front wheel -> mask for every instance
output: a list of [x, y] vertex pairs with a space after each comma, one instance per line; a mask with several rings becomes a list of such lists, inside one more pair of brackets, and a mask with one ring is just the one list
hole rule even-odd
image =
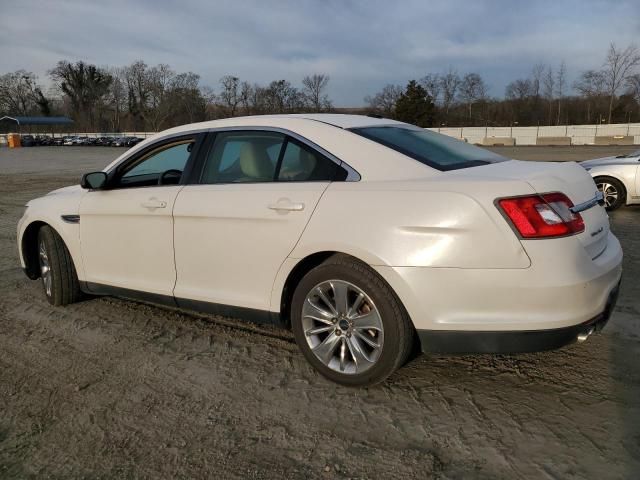
[[596, 185], [599, 191], [603, 193], [603, 197], [604, 205], [607, 210], [614, 210], [625, 204], [626, 200], [626, 191], [622, 182], [614, 178], [608, 177], [596, 177], [595, 180]]
[[41, 278], [45, 295], [50, 304], [58, 306], [69, 304], [80, 300], [82, 296], [76, 271], [70, 254], [64, 242], [57, 232], [49, 226], [42, 226], [38, 233], [38, 255]]
[[392, 290], [376, 272], [366, 265], [346, 255], [336, 255], [312, 270], [301, 280], [294, 293], [291, 309], [292, 328], [299, 348], [313, 367], [330, 380], [347, 386], [360, 386], [371, 385], [382, 381], [407, 361], [413, 346], [414, 329], [406, 312]]

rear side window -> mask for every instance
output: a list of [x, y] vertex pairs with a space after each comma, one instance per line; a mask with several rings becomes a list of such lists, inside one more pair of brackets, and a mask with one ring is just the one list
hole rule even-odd
[[206, 184], [227, 183], [286, 182], [340, 181], [347, 179], [348, 172], [336, 163], [303, 143], [278, 132], [253, 131], [234, 131], [217, 133], [212, 147], [206, 159], [200, 182]]
[[205, 163], [201, 183], [211, 184], [216, 183], [241, 183], [270, 182], [274, 180], [280, 152], [285, 141], [285, 136], [281, 134], [272, 132], [223, 132], [216, 135], [214, 144]]
[[317, 181], [341, 181], [346, 178], [347, 172], [341, 167], [331, 160], [327, 158], [303, 144], [293, 139], [288, 139], [283, 156], [278, 177], [278, 181], [302, 182]]
[[477, 147], [451, 137], [417, 127], [407, 126], [385, 126], [381, 127], [367, 127], [351, 129], [351, 131], [399, 152], [427, 165], [440, 170], [451, 170], [478, 166], [507, 160], [506, 158], [482, 148]]

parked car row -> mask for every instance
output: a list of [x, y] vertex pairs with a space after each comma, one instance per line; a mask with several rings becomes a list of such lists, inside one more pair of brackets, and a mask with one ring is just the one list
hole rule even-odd
[[131, 147], [142, 141], [142, 138], [133, 136], [102, 136], [98, 137], [78, 136], [73, 136], [53, 137], [46, 135], [21, 135], [21, 144], [23, 147], [42, 146], [103, 146], [126, 147]]

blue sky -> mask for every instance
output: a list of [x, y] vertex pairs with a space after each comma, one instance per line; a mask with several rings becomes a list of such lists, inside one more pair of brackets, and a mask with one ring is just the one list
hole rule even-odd
[[387, 83], [403, 83], [431, 72], [442, 72], [451, 66], [460, 72], [475, 71], [484, 77], [493, 96], [502, 96], [506, 84], [512, 79], [528, 75], [533, 65], [540, 62], [555, 66], [565, 60], [570, 82], [583, 70], [600, 67], [610, 41], [623, 46], [640, 39], [640, 0], [581, 1], [459, 0], [234, 0], [146, 0], [140, 1], [0, 0], [0, 73], [21, 69], [32, 71], [46, 84], [46, 71], [60, 59], [83, 60], [100, 65], [124, 65], [141, 58], [149, 64], [166, 63], [180, 71], [191, 70], [201, 75], [201, 82], [217, 89], [219, 77], [229, 74], [254, 82], [265, 83], [282, 77], [297, 85], [305, 74], [321, 72], [331, 76], [329, 94], [337, 106], [361, 105], [365, 95], [374, 93]]

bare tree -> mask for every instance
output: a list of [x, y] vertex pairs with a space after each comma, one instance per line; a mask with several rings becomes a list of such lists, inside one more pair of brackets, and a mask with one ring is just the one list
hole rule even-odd
[[33, 73], [22, 70], [0, 75], [0, 112], [16, 115], [27, 115], [34, 112], [38, 108], [43, 115], [48, 115], [50, 109], [49, 100], [45, 97], [37, 83], [36, 77]]
[[440, 77], [441, 88], [443, 97], [443, 107], [447, 116], [448, 116], [450, 108], [454, 101], [461, 81], [457, 72], [451, 67], [450, 67], [448, 71]]
[[90, 128], [95, 128], [96, 124], [95, 112], [103, 101], [108, 93], [112, 78], [104, 69], [99, 68], [94, 65], [79, 61], [74, 64], [67, 61], [61, 61], [48, 73], [59, 89], [69, 100], [75, 115]]
[[303, 94], [289, 82], [284, 80], [272, 81], [265, 90], [265, 96], [269, 110], [274, 113], [291, 113], [302, 110], [305, 104], [305, 99]]
[[640, 106], [640, 74], [635, 74], [627, 77], [627, 93], [631, 95]]
[[581, 94], [585, 98], [587, 107], [586, 118], [587, 123], [591, 121], [593, 111], [599, 103], [599, 99], [606, 97], [607, 93], [606, 81], [603, 71], [589, 70], [582, 73], [579, 79], [574, 82], [573, 88]]
[[558, 103], [556, 126], [560, 124], [561, 107], [561, 103], [564, 95], [564, 90], [566, 82], [566, 65], [564, 61], [562, 61], [556, 73], [556, 83], [555, 81], [556, 88], [556, 95]]
[[388, 84], [380, 91], [372, 96], [368, 96], [364, 99], [368, 106], [373, 110], [380, 113], [386, 117], [394, 117], [396, 103], [405, 90], [399, 85]]
[[608, 122], [611, 123], [612, 112], [615, 97], [620, 90], [625, 84], [627, 79], [640, 64], [640, 53], [637, 47], [633, 44], [622, 50], [618, 49], [614, 43], [611, 43], [603, 67], [603, 73], [608, 91], [609, 101]]
[[438, 104], [442, 85], [440, 74], [428, 74], [420, 79], [419, 84], [425, 89], [427, 93], [434, 103]]
[[518, 79], [511, 82], [506, 86], [505, 91], [505, 97], [510, 100], [523, 100], [528, 98], [534, 95], [534, 88], [530, 79]]
[[329, 75], [321, 74], [312, 74], [314, 75], [304, 77], [302, 81], [303, 87], [303, 93], [309, 105], [315, 112], [319, 112], [331, 109], [331, 102], [325, 91], [330, 79]]
[[120, 131], [121, 127], [120, 123], [127, 104], [127, 95], [126, 82], [123, 68], [110, 68], [108, 71], [112, 78], [112, 82], [109, 88], [107, 99], [108, 106], [111, 112], [110, 119], [110, 126], [112, 131]]
[[544, 73], [545, 71], [545, 65], [542, 63], [538, 63], [532, 68], [531, 80], [531, 84], [532, 96], [536, 97], [536, 100], [540, 96], [542, 87]]
[[240, 96], [239, 81], [238, 77], [228, 75], [221, 78], [220, 82], [222, 89], [219, 97], [224, 107], [225, 107], [227, 116], [232, 117], [236, 115], [236, 110], [241, 101]]
[[149, 95], [150, 97], [148, 77], [147, 66], [143, 61], [138, 60], [123, 69], [124, 76], [127, 88], [128, 102], [128, 109], [132, 121], [134, 130], [141, 128], [146, 128], [145, 123], [145, 119], [147, 114]]
[[240, 104], [244, 110], [244, 114], [249, 114], [253, 113], [251, 110], [251, 101], [253, 94], [253, 88], [251, 84], [247, 81], [243, 81], [240, 86]]
[[171, 113], [172, 108], [171, 103], [167, 98], [170, 92], [177, 73], [166, 64], [160, 64], [149, 69], [146, 76], [148, 88], [148, 106], [145, 117], [149, 127], [154, 131], [159, 131]]
[[469, 118], [472, 118], [472, 105], [478, 101], [484, 99], [486, 95], [487, 88], [481, 76], [476, 73], [467, 73], [462, 79], [459, 86], [459, 98], [463, 104], [466, 104], [468, 109]]
[[547, 100], [549, 108], [548, 117], [548, 124], [551, 125], [552, 123], [552, 114], [553, 102], [555, 97], [556, 87], [556, 79], [553, 71], [551, 67], [548, 67], [545, 71], [542, 78], [543, 90], [542, 88], [543, 97]]

